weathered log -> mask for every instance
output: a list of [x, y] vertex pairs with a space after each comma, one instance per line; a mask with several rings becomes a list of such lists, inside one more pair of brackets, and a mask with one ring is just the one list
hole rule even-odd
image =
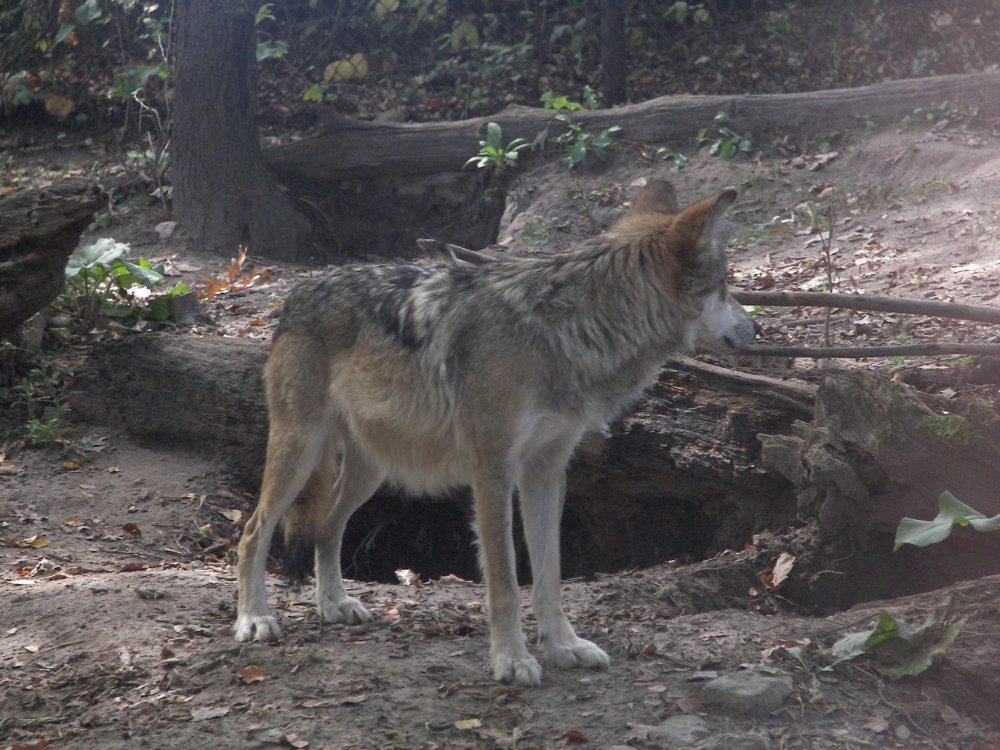
[[[787, 513], [791, 496], [785, 480], [760, 471], [758, 432], [780, 433], [811, 413], [809, 388], [782, 387], [781, 381], [765, 382], [728, 377], [724, 368], [669, 364], [637, 411], [616, 423], [610, 433], [590, 435], [580, 447], [569, 477], [570, 503], [598, 529], [608, 523], [607, 505], [623, 506], [629, 502], [688, 506], [694, 514], [727, 520], [716, 529], [700, 528], [696, 540], [690, 528], [675, 530], [712, 549], [742, 544], [747, 532]], [[77, 375], [73, 409], [89, 420], [121, 426], [139, 436], [214, 452], [255, 487], [261, 477], [267, 432], [266, 408], [261, 376], [268, 346], [260, 341], [148, 333], [97, 346]], [[652, 528], [643, 533], [666, 534], [670, 532]]]
[[[986, 514], [1000, 513], [1000, 420], [987, 404], [970, 401], [962, 414], [937, 414], [925, 406], [915, 391], [879, 375], [858, 370], [827, 380], [819, 390], [813, 414], [814, 386], [683, 359], [667, 365], [638, 408], [603, 433], [586, 436], [569, 470], [563, 559], [568, 576], [646, 565], [659, 560], [742, 548], [750, 537], [765, 528], [783, 532], [780, 543], [799, 558], [786, 595], [808, 606], [826, 610], [869, 599], [924, 590], [961, 578], [1000, 571], [993, 537], [957, 532], [960, 541], [892, 554], [893, 533], [901, 517], [933, 518], [937, 494], [947, 489]], [[71, 405], [84, 418], [121, 427], [138, 436], [211, 453], [255, 490], [263, 465], [267, 424], [261, 374], [268, 346], [264, 341], [164, 334], [142, 334], [97, 346], [77, 374]], [[468, 535], [467, 519], [441, 502], [415, 510], [396, 495], [384, 489], [349, 532], [346, 548], [388, 558], [365, 538], [371, 529], [393, 524], [402, 536], [425, 538], [424, 534]], [[748, 575], [759, 558], [753, 555], [736, 575]], [[687, 595], [676, 587], [672, 595], [682, 607]], [[453, 525], [444, 532], [437, 528], [444, 519]], [[441, 546], [470, 547], [450, 540]], [[698, 577], [713, 576], [710, 564]], [[449, 555], [436, 547], [435, 559]]]
[[986, 515], [1000, 514], [1000, 418], [991, 404], [973, 397], [948, 401], [941, 410], [933, 411], [913, 388], [866, 370], [853, 370], [825, 382], [818, 391], [813, 423], [799, 423], [796, 435], [763, 435], [762, 465], [792, 482], [796, 487], [800, 516], [818, 519], [819, 538], [838, 562], [825, 572], [851, 576], [858, 599], [914, 592], [955, 580], [1000, 572], [996, 535], [957, 529], [955, 539], [926, 548], [903, 547], [897, 554], [892, 552], [895, 531], [903, 516], [929, 520], [937, 515], [937, 497], [947, 490]]
[[53, 301], [65, 284], [64, 270], [69, 256], [76, 246], [82, 229], [86, 226], [99, 206], [99, 194], [93, 183], [73, 178], [48, 187], [19, 191], [0, 196], [0, 338], [9, 337], [24, 321]]
[[[788, 94], [729, 96], [666, 96], [620, 108], [572, 113], [573, 120], [592, 130], [620, 125], [624, 141], [690, 145], [698, 129], [710, 124], [717, 111], [727, 111], [735, 131], [752, 133], [756, 143], [765, 143], [773, 137], [807, 131], [814, 135], [817, 122], [827, 130], [856, 127], [856, 117], [862, 113], [878, 122], [897, 121], [916, 108], [943, 100], [960, 101], [979, 108], [983, 117], [1000, 115], [1000, 74], [989, 73], [902, 80], [855, 88]], [[494, 115], [461, 121], [412, 124], [360, 121], [331, 116], [321, 135], [270, 148], [264, 155], [268, 167], [292, 186], [298, 183], [329, 184], [351, 178], [410, 176], [458, 171], [475, 151], [489, 121], [500, 123], [505, 142], [519, 137], [531, 140], [546, 127], [556, 136], [563, 127], [553, 119], [554, 111], [514, 105]]]

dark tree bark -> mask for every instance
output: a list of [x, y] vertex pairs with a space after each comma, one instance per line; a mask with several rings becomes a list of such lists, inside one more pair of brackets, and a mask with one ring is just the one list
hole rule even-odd
[[619, 0], [601, 0], [601, 61], [604, 79], [603, 96], [605, 106], [610, 107], [627, 101], [626, 82], [626, 69], [625, 4]]
[[257, 4], [236, 0], [216, 0], [212, 2], [178, 1], [178, 36], [173, 174], [173, 205], [176, 218], [191, 234], [216, 251], [227, 254], [234, 253], [238, 244], [246, 244], [251, 252], [284, 259], [305, 259], [310, 253], [308, 222], [295, 210], [264, 165], [258, 139], [255, 102], [256, 76], [254, 13]]
[[64, 270], [68, 259], [79, 241], [81, 231], [89, 223], [100, 204], [97, 188], [85, 180], [68, 180], [46, 188], [19, 191], [7, 196], [0, 196], [0, 338], [10, 337], [18, 326], [55, 299], [65, 284]]

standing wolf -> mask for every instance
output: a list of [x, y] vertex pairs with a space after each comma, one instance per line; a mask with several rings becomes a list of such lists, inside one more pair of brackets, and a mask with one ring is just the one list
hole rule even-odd
[[541, 684], [541, 666], [528, 651], [521, 625], [512, 533], [512, 496], [518, 490], [533, 579], [532, 600], [544, 657], [561, 667], [607, 668], [610, 659], [600, 647], [576, 635], [561, 605], [559, 533], [567, 464], [584, 431], [603, 428], [638, 398], [668, 356], [697, 347], [714, 351], [739, 348], [754, 339], [754, 324], [727, 292], [722, 215], [737, 196], [732, 188], [679, 212], [671, 185], [654, 181], [636, 198], [628, 214], [605, 234], [572, 251], [539, 258], [493, 260], [480, 264], [346, 266], [303, 282], [289, 295], [266, 368], [270, 429], [261, 497], [239, 546], [237, 640], [273, 640], [282, 634], [265, 601], [265, 563], [272, 534], [284, 514], [287, 546], [315, 551], [316, 605], [324, 622], [369, 621], [367, 609], [345, 592], [340, 567], [341, 540], [348, 519], [386, 480], [414, 493], [434, 493], [458, 485], [472, 485], [481, 565], [486, 578], [492, 674], [499, 681], [528, 686]]

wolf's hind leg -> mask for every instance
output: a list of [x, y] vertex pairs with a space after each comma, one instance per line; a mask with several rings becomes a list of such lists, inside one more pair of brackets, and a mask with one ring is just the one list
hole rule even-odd
[[540, 452], [525, 469], [519, 486], [523, 525], [528, 546], [533, 579], [532, 600], [538, 626], [540, 642], [546, 659], [562, 668], [581, 668], [607, 669], [610, 661], [606, 653], [595, 644], [577, 636], [562, 607], [561, 598], [560, 528], [565, 492], [565, 458]]
[[[318, 521], [315, 568], [317, 609], [324, 622], [352, 624], [369, 621], [372, 617], [359, 601], [346, 593], [343, 582], [340, 557], [344, 531], [351, 515], [372, 496], [384, 479], [384, 475], [374, 466], [348, 434], [341, 452], [341, 465], [339, 475], [332, 489], [332, 502], [328, 515]], [[327, 445], [321, 467], [331, 478], [335, 467], [335, 448], [331, 440]]]
[[272, 536], [279, 521], [301, 492], [314, 469], [325, 441], [325, 427], [318, 422], [311, 425], [286, 427], [280, 424], [273, 424], [268, 440], [267, 455], [260, 501], [255, 511], [246, 524], [239, 547], [238, 576], [238, 606], [235, 636], [238, 641], [263, 641], [280, 639], [281, 632], [276, 620], [269, 612], [265, 586], [266, 562]]

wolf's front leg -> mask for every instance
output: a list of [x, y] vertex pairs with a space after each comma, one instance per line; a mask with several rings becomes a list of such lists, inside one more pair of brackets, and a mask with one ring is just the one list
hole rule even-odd
[[267, 550], [276, 522], [266, 517], [259, 507], [247, 522], [239, 547], [238, 576], [238, 611], [234, 631], [236, 641], [267, 641], [280, 639], [282, 635], [276, 619], [269, 613], [265, 584]]
[[539, 638], [546, 660], [562, 668], [581, 668], [607, 669], [610, 662], [608, 655], [594, 643], [577, 636], [564, 611], [561, 602], [560, 525], [565, 493], [565, 470], [558, 460], [535, 462], [525, 470], [520, 487], [522, 518], [530, 555], [533, 580], [532, 599], [539, 630]]
[[541, 684], [542, 670], [536, 659], [529, 654], [520, 619], [520, 597], [516, 579], [515, 556], [512, 534], [512, 485], [504, 479], [485, 476], [476, 479], [474, 489], [481, 561], [487, 585], [487, 602], [490, 633], [490, 658], [493, 678], [501, 682], [524, 686], [537, 686]]

